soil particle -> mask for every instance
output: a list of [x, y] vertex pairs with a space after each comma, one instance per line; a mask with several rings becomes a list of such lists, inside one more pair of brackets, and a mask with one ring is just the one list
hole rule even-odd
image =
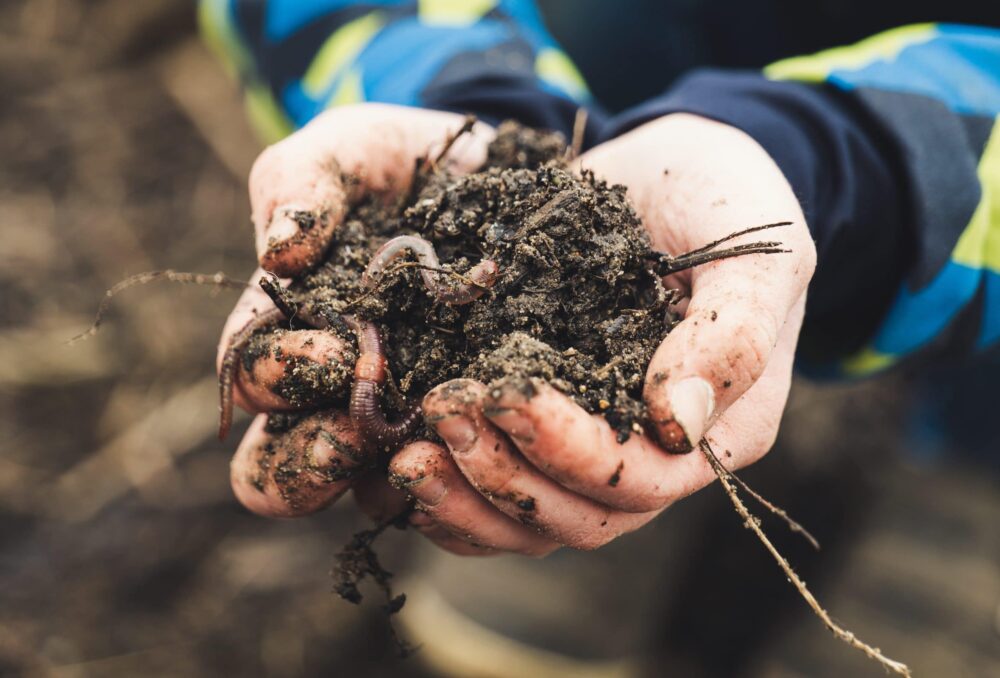
[[622, 472], [624, 467], [624, 461], [620, 461], [615, 471], [609, 479], [607, 484], [612, 487], [617, 487], [620, 481]]

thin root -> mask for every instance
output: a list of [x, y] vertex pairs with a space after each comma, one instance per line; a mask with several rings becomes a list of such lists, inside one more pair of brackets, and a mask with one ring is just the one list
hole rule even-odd
[[768, 500], [754, 490], [740, 478], [733, 471], [726, 469], [729, 478], [735, 482], [761, 505], [767, 509], [773, 514], [781, 518], [786, 524], [790, 531], [798, 533], [817, 551], [821, 550], [820, 542], [803, 526], [792, 518], [786, 511]]
[[787, 253], [792, 250], [782, 248], [782, 241], [762, 241], [743, 244], [721, 250], [714, 249], [724, 243], [747, 234], [784, 226], [791, 225], [791, 221], [785, 221], [756, 226], [740, 230], [695, 249], [674, 257], [667, 254], [659, 254], [656, 259], [656, 273], [661, 276], [674, 273], [718, 260], [750, 254], [768, 254]]
[[98, 331], [110, 306], [112, 299], [120, 293], [132, 287], [142, 285], [161, 280], [177, 283], [213, 286], [219, 288], [242, 289], [248, 286], [246, 282], [233, 279], [220, 272], [213, 274], [204, 274], [176, 271], [169, 269], [158, 271], [149, 271], [133, 275], [117, 283], [106, 291], [104, 297], [100, 303], [91, 327], [67, 341], [66, 345], [71, 345], [95, 335]]
[[880, 649], [873, 647], [860, 640], [854, 633], [843, 628], [834, 622], [828, 613], [818, 602], [805, 583], [794, 571], [788, 562], [773, 545], [760, 526], [757, 518], [751, 514], [737, 494], [736, 489], [730, 481], [735, 477], [722, 465], [706, 439], [701, 439], [699, 446], [721, 483], [737, 512], [744, 521], [745, 526], [752, 530], [779, 565], [789, 580], [816, 615], [820, 618], [834, 636], [854, 648], [862, 652], [871, 659], [880, 663], [884, 668], [900, 675], [910, 677], [912, 673], [907, 665], [887, 657], [881, 653]]
[[583, 148], [588, 117], [588, 112], [586, 108], [581, 107], [577, 109], [574, 120], [571, 143], [567, 148], [565, 158], [567, 162], [571, 162], [580, 156]]
[[476, 117], [469, 113], [465, 118], [461, 127], [453, 133], [448, 136], [443, 147], [436, 156], [432, 160], [429, 155], [423, 162], [417, 171], [420, 173], [426, 173], [437, 168], [451, 150], [455, 142], [462, 136], [472, 131], [476, 122]]

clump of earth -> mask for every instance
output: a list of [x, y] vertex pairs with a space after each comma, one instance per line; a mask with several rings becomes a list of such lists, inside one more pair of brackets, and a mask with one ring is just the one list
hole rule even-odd
[[[565, 143], [561, 134], [536, 131], [508, 122], [500, 126], [483, 165], [475, 174], [457, 175], [428, 163], [421, 164], [406, 198], [389, 203], [373, 195], [353, 207], [337, 231], [324, 261], [288, 288], [296, 303], [311, 316], [335, 317], [346, 313], [375, 324], [383, 336], [390, 377], [383, 399], [388, 410], [418, 401], [434, 386], [462, 376], [488, 383], [503, 379], [542, 378], [590, 412], [602, 414], [622, 439], [642, 430], [647, 415], [641, 396], [645, 371], [656, 348], [676, 320], [668, 308], [675, 295], [663, 288], [647, 235], [622, 186], [607, 184], [588, 172], [578, 175], [569, 170]], [[459, 305], [441, 302], [422, 282], [422, 268], [409, 252], [381, 270], [374, 287], [364, 285], [361, 278], [374, 253], [387, 241], [402, 234], [416, 235], [434, 245], [443, 278], [467, 282], [472, 268], [487, 259], [496, 263], [495, 280], [477, 300]], [[288, 363], [285, 378], [274, 389], [293, 403], [319, 409], [345, 406], [351, 390], [351, 364], [339, 371]], [[241, 356], [246, 367], [275, 344], [260, 334]], [[330, 327], [354, 345], [354, 333], [335, 323]]]

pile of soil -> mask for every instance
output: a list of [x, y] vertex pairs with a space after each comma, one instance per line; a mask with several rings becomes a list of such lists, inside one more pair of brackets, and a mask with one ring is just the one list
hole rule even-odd
[[[460, 376], [489, 383], [501, 379], [543, 378], [592, 413], [601, 413], [623, 440], [642, 429], [646, 414], [641, 395], [645, 371], [653, 352], [675, 321], [668, 308], [673, 297], [662, 285], [652, 266], [657, 258], [622, 186], [610, 186], [589, 173], [577, 176], [566, 166], [566, 145], [561, 134], [534, 131], [510, 122], [501, 125], [481, 170], [462, 177], [432, 166], [418, 172], [410, 195], [392, 205], [373, 195], [354, 207], [336, 233], [325, 261], [289, 287], [297, 304], [327, 318], [346, 312], [377, 324], [383, 334], [392, 381], [385, 397], [390, 410], [405, 401], [417, 401], [434, 386]], [[408, 254], [387, 267], [374, 290], [363, 289], [360, 278], [375, 251], [390, 238], [403, 234], [416, 234], [434, 244], [443, 269], [456, 275], [455, 281], [487, 257], [499, 265], [495, 284], [477, 300], [464, 305], [449, 305], [436, 300], [424, 286], [418, 268], [397, 262], [416, 261]], [[289, 363], [286, 375], [275, 391], [297, 404], [330, 407], [347, 402], [352, 371]], [[247, 367], [274, 343], [261, 336], [242, 355]], [[354, 346], [354, 333], [334, 327]]]

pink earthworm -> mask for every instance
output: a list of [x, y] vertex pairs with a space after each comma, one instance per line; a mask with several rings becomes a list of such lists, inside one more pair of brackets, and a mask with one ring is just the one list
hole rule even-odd
[[388, 421], [380, 406], [380, 392], [387, 379], [388, 372], [384, 349], [379, 331], [373, 322], [361, 320], [352, 315], [345, 315], [341, 318], [357, 336], [359, 353], [355, 366], [355, 375], [351, 393], [349, 410], [352, 421], [369, 449], [381, 452], [394, 452], [414, 433], [421, 420], [421, 408], [417, 405], [411, 406], [395, 421]]
[[[380, 406], [380, 392], [388, 377], [387, 364], [380, 334], [375, 324], [350, 315], [344, 315], [340, 318], [357, 336], [359, 355], [355, 365], [355, 376], [351, 392], [349, 410], [352, 421], [368, 448], [374, 451], [394, 452], [415, 431], [421, 420], [420, 406], [412, 406], [396, 421], [388, 422]], [[232, 337], [224, 355], [220, 370], [220, 419], [219, 438], [224, 439], [232, 424], [234, 382], [240, 356], [255, 333], [262, 329], [276, 326], [290, 315], [315, 329], [327, 329], [330, 323], [322, 316], [306, 313], [300, 308], [294, 308], [287, 299], [280, 301], [281, 308], [274, 308], [257, 315]], [[268, 284], [261, 285], [272, 296], [277, 293]]]
[[426, 288], [437, 300], [450, 305], [462, 305], [470, 303], [478, 298], [495, 283], [498, 270], [496, 262], [490, 259], [484, 259], [470, 269], [466, 277], [469, 281], [452, 286], [446, 282], [440, 272], [440, 263], [433, 245], [428, 241], [418, 236], [404, 235], [389, 240], [376, 251], [362, 277], [362, 286], [370, 291], [375, 285], [378, 278], [391, 262], [408, 250], [413, 252], [422, 267], [420, 273]]

